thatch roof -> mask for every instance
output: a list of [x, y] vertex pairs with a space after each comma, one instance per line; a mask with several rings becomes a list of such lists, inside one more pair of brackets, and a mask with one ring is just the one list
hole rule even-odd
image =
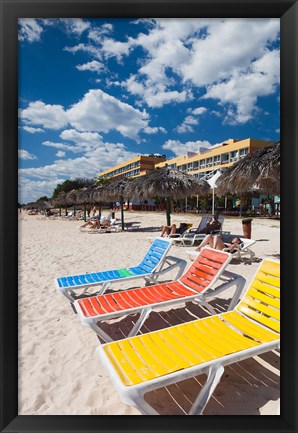
[[175, 200], [188, 197], [192, 195], [204, 195], [208, 193], [210, 188], [206, 181], [200, 181], [193, 176], [182, 172], [176, 169], [173, 169], [166, 166], [159, 169], [154, 170], [143, 176], [141, 176], [134, 180], [127, 188], [126, 192], [130, 198], [144, 198], [144, 199], [157, 196], [161, 198], [171, 198]]
[[280, 142], [278, 142], [258, 150], [247, 155], [227, 169], [219, 178], [217, 182], [217, 195], [223, 195], [228, 193], [242, 195], [253, 190], [258, 190], [261, 192], [272, 194], [280, 194]]
[[127, 188], [128, 186], [131, 182], [131, 180], [125, 177], [120, 177], [122, 178], [117, 178], [113, 180], [107, 185], [100, 188], [98, 188], [98, 198], [99, 198], [103, 201], [108, 201], [119, 200], [122, 198], [130, 198], [127, 194]]
[[81, 204], [90, 203], [92, 202], [93, 198], [93, 194], [95, 189], [91, 187], [86, 187], [88, 188], [83, 188], [77, 191], [77, 203]]
[[66, 195], [66, 200], [67, 204], [71, 204], [70, 205], [77, 203], [78, 190], [72, 189], [74, 190], [72, 190], [68, 193]]
[[53, 206], [58, 206], [65, 205], [66, 203], [66, 193], [62, 191], [63, 192], [60, 192], [56, 198], [52, 199], [52, 202]]

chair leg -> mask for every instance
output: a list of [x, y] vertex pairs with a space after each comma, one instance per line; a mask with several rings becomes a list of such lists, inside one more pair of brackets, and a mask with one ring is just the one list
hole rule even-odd
[[214, 391], [219, 382], [224, 371], [224, 367], [222, 365], [218, 365], [210, 368], [207, 379], [202, 389], [198, 395], [191, 409], [187, 415], [201, 415], [201, 414], [206, 406]]
[[109, 343], [114, 341], [108, 334], [99, 327], [95, 321], [90, 321], [89, 323], [88, 321], [88, 326], [95, 331], [98, 336], [102, 338], [105, 342]]
[[129, 333], [127, 337], [128, 338], [136, 335], [146, 320], [152, 309], [151, 307], [146, 307], [148, 308], [144, 308], [141, 313], [139, 318], [135, 324], [132, 329]]

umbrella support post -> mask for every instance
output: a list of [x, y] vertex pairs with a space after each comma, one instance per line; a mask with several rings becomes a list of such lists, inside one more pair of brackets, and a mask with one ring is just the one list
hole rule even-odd
[[166, 213], [167, 225], [170, 226], [171, 224], [171, 201], [169, 197], [167, 197], [166, 200]]
[[125, 228], [124, 225], [124, 216], [123, 201], [123, 197], [121, 197], [120, 200], [121, 216], [121, 226], [123, 232]]

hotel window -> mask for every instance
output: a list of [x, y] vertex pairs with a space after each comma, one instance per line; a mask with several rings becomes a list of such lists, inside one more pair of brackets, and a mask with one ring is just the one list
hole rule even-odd
[[193, 170], [197, 170], [199, 166], [199, 165], [198, 161], [194, 161], [193, 164]]
[[230, 162], [234, 162], [238, 160], [238, 151], [232, 151], [230, 154]]
[[187, 169], [187, 165], [185, 164], [184, 163], [181, 167], [182, 172], [183, 171], [186, 171]]
[[175, 169], [176, 169], [176, 163], [172, 164], [170, 164], [170, 168]]
[[227, 153], [223, 154], [221, 156], [221, 163], [224, 164], [228, 163], [229, 161], [229, 154]]
[[188, 163], [187, 166], [187, 171], [191, 171], [193, 168], [193, 163]]
[[208, 167], [212, 167], [213, 163], [212, 162], [212, 157], [208, 157], [210, 158], [207, 158], [206, 162], [206, 166]]
[[219, 165], [220, 165], [220, 155], [216, 155], [215, 157], [214, 155], [214, 160], [213, 164], [214, 166]]
[[207, 173], [203, 172], [200, 172], [199, 175], [199, 179], [202, 179], [205, 175]]
[[239, 152], [239, 158], [242, 158], [248, 154], [248, 148], [243, 148], [245, 149], [240, 149]]
[[200, 160], [200, 169], [201, 169], [205, 168], [206, 164], [206, 160], [205, 159], [201, 159], [203, 160]]

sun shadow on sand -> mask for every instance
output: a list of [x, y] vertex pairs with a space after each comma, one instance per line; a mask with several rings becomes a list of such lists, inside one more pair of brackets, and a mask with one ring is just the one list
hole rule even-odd
[[[277, 400], [280, 394], [279, 381], [279, 355], [276, 351], [267, 353], [256, 358], [252, 358], [231, 365], [226, 368], [221, 381], [204, 411], [204, 415], [260, 415], [260, 409], [270, 400]], [[148, 393], [145, 399], [162, 415], [185, 415], [189, 410], [206, 379], [205, 375], [201, 375], [194, 378], [188, 379], [176, 384]], [[188, 302], [185, 307], [172, 309], [167, 311], [152, 312], [140, 332], [146, 333], [209, 316], [208, 311], [196, 303]], [[126, 337], [140, 315], [136, 314], [108, 323], [101, 323], [102, 329], [110, 335], [115, 341]], [[214, 299], [209, 301], [218, 314], [227, 310], [231, 299]]]

